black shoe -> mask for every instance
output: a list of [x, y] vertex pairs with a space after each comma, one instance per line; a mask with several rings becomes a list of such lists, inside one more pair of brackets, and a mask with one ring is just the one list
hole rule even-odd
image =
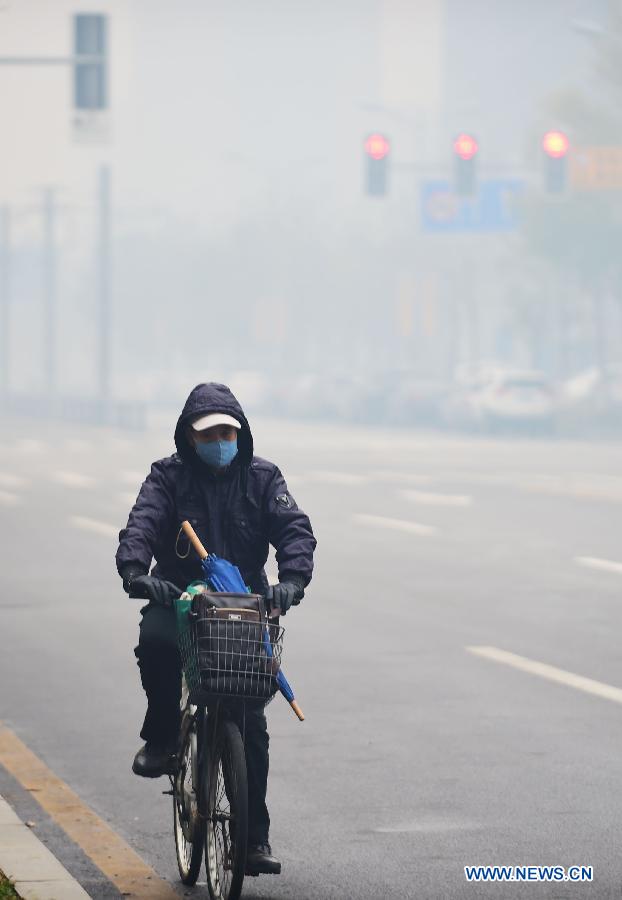
[[151, 778], [156, 778], [166, 774], [173, 774], [175, 762], [174, 755], [174, 751], [167, 746], [163, 746], [153, 743], [147, 742], [137, 753], [134, 759], [132, 767], [132, 771], [139, 776]]
[[263, 844], [252, 844], [248, 846], [246, 866], [246, 875], [255, 876], [261, 874], [280, 874], [281, 870], [281, 863], [276, 858], [272, 856], [272, 851], [269, 843]]

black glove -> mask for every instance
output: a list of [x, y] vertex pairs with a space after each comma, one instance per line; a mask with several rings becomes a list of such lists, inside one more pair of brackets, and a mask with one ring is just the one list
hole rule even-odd
[[270, 608], [275, 610], [280, 609], [282, 615], [285, 615], [288, 609], [293, 605], [297, 605], [304, 596], [304, 585], [301, 579], [283, 581], [270, 587], [266, 596]]
[[128, 564], [121, 570], [120, 574], [123, 580], [123, 588], [126, 593], [130, 594], [131, 586], [132, 581], [136, 578], [147, 574], [144, 568], [139, 566], [136, 564]]
[[167, 607], [171, 606], [174, 600], [180, 597], [182, 590], [172, 583], [168, 581], [159, 579], [148, 575], [139, 575], [131, 579], [129, 586], [129, 593], [130, 597], [141, 599], [147, 599], [153, 604]]

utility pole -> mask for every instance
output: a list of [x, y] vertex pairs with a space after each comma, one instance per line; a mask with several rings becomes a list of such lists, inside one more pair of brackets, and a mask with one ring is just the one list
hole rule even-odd
[[10, 349], [9, 329], [10, 313], [10, 212], [8, 206], [1, 206], [0, 211], [0, 397], [4, 402], [8, 398], [10, 361], [9, 355]]
[[98, 179], [98, 229], [97, 252], [97, 291], [99, 327], [98, 332], [99, 341], [98, 348], [98, 384], [99, 396], [104, 409], [110, 398], [110, 328], [111, 320], [110, 297], [111, 242], [110, 235], [111, 230], [110, 211], [110, 168], [106, 165], [102, 165], [99, 170]]
[[53, 188], [44, 188], [44, 286], [45, 308], [44, 318], [45, 324], [45, 370], [46, 386], [49, 397], [53, 398], [56, 393], [57, 385], [57, 274], [56, 247], [56, 200]]

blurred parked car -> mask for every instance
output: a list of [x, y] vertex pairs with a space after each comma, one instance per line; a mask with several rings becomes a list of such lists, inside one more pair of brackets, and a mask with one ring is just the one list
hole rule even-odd
[[610, 365], [605, 368], [591, 367], [566, 380], [560, 392], [561, 416], [564, 426], [573, 430], [584, 430], [592, 427], [621, 429], [622, 425], [622, 366]]
[[375, 425], [395, 425], [407, 427], [433, 427], [441, 424], [442, 403], [447, 393], [447, 386], [443, 381], [418, 379], [409, 371], [397, 369], [365, 375], [348, 373], [306, 373], [282, 382], [274, 389], [273, 400], [275, 414], [329, 421]]
[[542, 432], [551, 430], [555, 422], [556, 398], [552, 383], [542, 373], [531, 370], [511, 370], [499, 368], [483, 368], [468, 374], [462, 374], [451, 397], [445, 407], [445, 421], [451, 427], [463, 427], [486, 431], [511, 430]]
[[436, 427], [443, 424], [442, 417], [443, 408], [447, 400], [449, 389], [446, 382], [434, 379], [427, 379], [403, 374], [394, 378], [383, 393], [384, 423], [407, 427]]

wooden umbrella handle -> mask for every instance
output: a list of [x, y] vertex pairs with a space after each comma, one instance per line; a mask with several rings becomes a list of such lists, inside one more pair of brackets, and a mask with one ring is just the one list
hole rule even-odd
[[189, 521], [185, 520], [181, 523], [181, 527], [184, 532], [197, 553], [202, 560], [208, 557], [208, 552], [203, 545]]
[[305, 717], [301, 709], [295, 699], [289, 702], [292, 708], [295, 713], [300, 721], [304, 721]]

